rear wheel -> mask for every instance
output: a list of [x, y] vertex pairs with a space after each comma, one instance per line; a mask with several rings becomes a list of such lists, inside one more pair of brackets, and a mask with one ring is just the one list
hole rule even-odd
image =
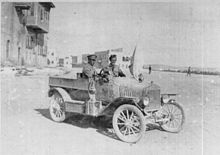
[[145, 133], [146, 127], [144, 120], [144, 117], [141, 111], [136, 107], [132, 105], [127, 104], [123, 104], [125, 105], [121, 105], [119, 108], [118, 107], [114, 113], [113, 118], [113, 122], [112, 122], [115, 132], [119, 139], [123, 140], [122, 141], [130, 143], [134, 143], [138, 141], [142, 136]]
[[185, 117], [183, 109], [180, 105], [174, 102], [169, 102], [171, 103], [164, 104], [163, 108], [162, 109], [162, 113], [164, 117], [162, 117], [168, 120], [166, 122], [165, 120], [161, 126], [163, 129], [169, 132], [179, 132], [182, 128], [183, 124], [185, 120]]
[[58, 92], [54, 92], [53, 96], [51, 97], [49, 111], [50, 111], [50, 115], [53, 121], [54, 120], [56, 122], [62, 122], [64, 121], [66, 117], [65, 110], [65, 105], [64, 101], [62, 97]]

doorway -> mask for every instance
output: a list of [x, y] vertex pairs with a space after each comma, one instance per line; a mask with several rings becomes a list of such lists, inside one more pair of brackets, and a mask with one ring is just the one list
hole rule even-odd
[[21, 52], [20, 54], [21, 49], [22, 48], [18, 47], [18, 64], [20, 64], [20, 56]]
[[10, 58], [9, 57], [10, 44], [10, 40], [7, 40], [6, 47], [6, 59]]

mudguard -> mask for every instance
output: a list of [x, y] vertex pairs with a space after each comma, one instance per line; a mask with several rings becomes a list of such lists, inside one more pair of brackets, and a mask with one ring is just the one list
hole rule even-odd
[[168, 93], [166, 94], [161, 94], [161, 97], [166, 96], [170, 97], [173, 96], [178, 96], [180, 94], [172, 93], [173, 94]]
[[120, 97], [116, 99], [112, 102], [106, 107], [105, 108], [99, 115], [99, 116], [103, 116], [103, 115], [111, 117], [112, 116], [113, 116], [115, 110], [120, 106], [124, 104], [129, 104], [134, 105], [139, 109], [141, 110], [139, 111], [143, 111], [143, 109], [141, 109], [141, 108], [137, 103], [135, 100], [136, 99], [130, 98]]
[[53, 95], [54, 91], [57, 91], [63, 98], [64, 102], [71, 102], [72, 100], [70, 96], [66, 91], [67, 90], [62, 89], [64, 88], [60, 88], [56, 87], [58, 88], [54, 87], [56, 88], [51, 88], [48, 93], [49, 98], [50, 97]]

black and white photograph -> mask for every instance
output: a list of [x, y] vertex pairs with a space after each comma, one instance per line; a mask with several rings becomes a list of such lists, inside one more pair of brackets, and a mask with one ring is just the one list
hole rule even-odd
[[1, 30], [0, 107], [1, 155], [220, 155], [220, 150], [220, 1], [210, 0], [114, 0], [29, 0], [23, 1], [1, 0]]

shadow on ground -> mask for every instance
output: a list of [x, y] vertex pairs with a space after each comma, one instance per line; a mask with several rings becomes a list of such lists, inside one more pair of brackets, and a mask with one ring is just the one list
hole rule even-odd
[[[112, 128], [111, 120], [112, 120], [111, 118], [101, 117], [96, 117], [85, 115], [74, 113], [67, 113], [67, 117], [69, 117], [63, 122], [65, 123], [76, 126], [76, 127], [85, 128], [92, 128], [96, 129], [97, 132], [110, 138], [117, 140], [119, 140], [114, 131]], [[37, 112], [46, 118], [52, 120], [50, 116], [49, 109], [35, 109]], [[153, 124], [148, 124], [146, 130], [147, 131], [153, 130], [158, 129], [156, 130], [160, 130], [162, 129], [158, 126]]]
[[[115, 134], [113, 129], [112, 128], [111, 122], [111, 118], [98, 117], [98, 118], [96, 117], [85, 115], [74, 113], [67, 113], [68, 118], [63, 122], [65, 123], [76, 126], [76, 127], [85, 128], [92, 128], [96, 129], [97, 132], [113, 139], [119, 140]], [[35, 111], [36, 111], [43, 116], [48, 119], [52, 121], [51, 117], [50, 116], [49, 109], [35, 109]]]

